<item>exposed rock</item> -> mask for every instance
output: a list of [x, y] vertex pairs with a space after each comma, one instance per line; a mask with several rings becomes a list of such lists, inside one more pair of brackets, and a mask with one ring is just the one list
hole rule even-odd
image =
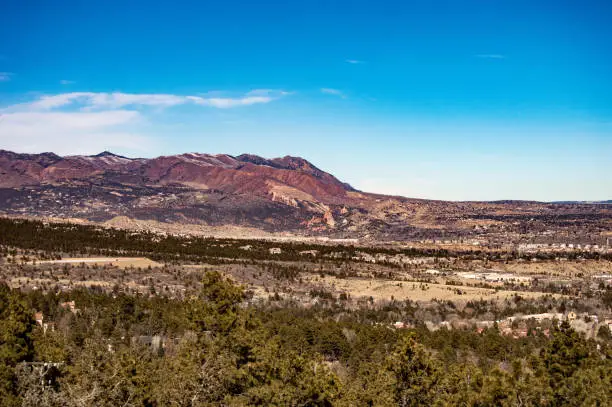
[[329, 227], [335, 227], [336, 223], [335, 218], [334, 220], [333, 214], [331, 210], [329, 210], [324, 213], [323, 218], [326, 223]]

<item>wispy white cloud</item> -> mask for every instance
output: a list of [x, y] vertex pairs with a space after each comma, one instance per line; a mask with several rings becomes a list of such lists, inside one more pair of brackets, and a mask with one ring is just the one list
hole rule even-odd
[[266, 96], [247, 96], [240, 98], [224, 98], [216, 97], [206, 98], [195, 96], [191, 96], [187, 98], [192, 102], [199, 105], [208, 106], [218, 108], [229, 108], [241, 106], [246, 106], [261, 103], [267, 103], [272, 102], [273, 98]]
[[143, 119], [138, 111], [119, 110], [97, 112], [25, 112], [3, 113], [0, 122], [0, 147], [6, 149], [22, 152], [30, 152], [53, 151], [59, 154], [91, 154], [106, 150], [117, 150], [146, 151], [155, 143], [152, 139], [140, 133], [137, 128]]
[[320, 91], [325, 94], [337, 96], [342, 98], [346, 98], [346, 96], [341, 90], [330, 88], [321, 88]]
[[85, 92], [73, 92], [71, 93], [66, 93], [49, 96], [43, 96], [33, 102], [16, 105], [9, 107], [9, 109], [26, 110], [49, 110], [59, 108], [70, 104], [80, 99], [88, 98], [96, 94], [93, 93]]
[[93, 153], [105, 150], [134, 151], [145, 151], [155, 144], [155, 138], [147, 135], [153, 128], [149, 126], [154, 122], [159, 123], [164, 121], [159, 114], [151, 115], [150, 108], [162, 109], [182, 105], [200, 106], [223, 109], [269, 103], [290, 94], [284, 91], [268, 89], [258, 89], [235, 96], [230, 96], [221, 92], [203, 95], [145, 94], [90, 92], [71, 92], [41, 96], [32, 101], [0, 108], [0, 148], [10, 149], [22, 152], [53, 151], [62, 154]]
[[365, 62], [365, 61], [354, 59], [348, 59], [344, 62], [351, 64], [364, 64]]
[[60, 84], [63, 85], [68, 85], [75, 84], [75, 81], [69, 80], [60, 80]]
[[228, 108], [268, 103], [288, 94], [288, 92], [268, 89], [257, 89], [236, 97], [183, 95], [165, 94], [133, 94], [117, 92], [111, 93], [79, 92], [64, 93], [55, 95], [43, 96], [36, 100], [20, 107], [26, 107], [31, 110], [49, 110], [67, 107], [79, 107], [84, 110], [117, 109], [128, 107], [136, 108], [141, 107], [169, 107], [187, 104], [193, 104], [218, 108]]
[[295, 93], [282, 90], [272, 89], [254, 89], [245, 94], [248, 96], [270, 96], [276, 98], [293, 94]]
[[506, 59], [506, 56], [501, 54], [477, 54], [476, 57], [486, 59]]
[[2, 127], [9, 126], [16, 128], [26, 126], [30, 124], [43, 121], [48, 125], [52, 127], [62, 127], [68, 129], [83, 129], [107, 127], [124, 124], [132, 122], [140, 117], [140, 113], [135, 111], [123, 110], [110, 110], [112, 111], [94, 112], [20, 112], [3, 114]]
[[87, 107], [94, 109], [100, 109], [109, 108], [113, 109], [120, 108], [127, 106], [143, 106], [170, 107], [186, 103], [186, 97], [169, 94], [129, 94], [116, 92], [114, 93], [96, 93], [89, 95], [85, 102], [90, 104]]
[[11, 80], [11, 79], [14, 74], [10, 72], [0, 72], [0, 82], [5, 82]]
[[280, 90], [268, 89], [255, 89], [241, 96], [237, 97], [207, 96], [187, 96], [187, 99], [191, 102], [200, 105], [213, 107], [222, 109], [259, 104], [263, 104], [268, 103], [292, 93]]

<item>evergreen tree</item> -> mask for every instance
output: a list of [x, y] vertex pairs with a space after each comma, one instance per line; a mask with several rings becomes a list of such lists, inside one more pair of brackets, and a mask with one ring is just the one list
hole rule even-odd
[[12, 406], [20, 403], [17, 391], [17, 379], [15, 368], [19, 362], [31, 360], [33, 353], [33, 346], [31, 338], [32, 331], [35, 325], [31, 312], [21, 298], [18, 292], [12, 291], [4, 284], [0, 284], [0, 406]]

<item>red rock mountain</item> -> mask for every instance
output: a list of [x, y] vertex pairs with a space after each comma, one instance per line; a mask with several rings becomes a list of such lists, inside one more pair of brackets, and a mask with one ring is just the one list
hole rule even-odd
[[236, 156], [192, 153], [148, 159], [124, 157], [107, 152], [91, 156], [59, 156], [53, 153], [23, 154], [0, 150], [0, 214], [54, 218], [76, 218], [116, 225], [119, 220], [178, 226], [243, 226], [277, 232], [288, 232], [352, 238], [357, 237], [398, 240], [431, 238], [460, 240], [484, 234], [493, 242], [499, 236], [527, 236], [531, 239], [544, 231], [573, 236], [587, 229], [596, 234], [609, 229], [609, 222], [612, 217], [612, 204], [593, 205], [574, 203], [551, 204], [519, 201], [489, 202], [449, 202], [413, 199], [372, 194], [357, 191], [302, 158], [292, 157], [269, 159], [247, 154]]
[[222, 154], [216, 155], [193, 153], [147, 159], [133, 159], [105, 152], [92, 156], [71, 156], [61, 157], [52, 153], [32, 154], [21, 154], [0, 150], [0, 188], [14, 188], [47, 184], [54, 185], [66, 183], [84, 183], [101, 177], [127, 184], [154, 186], [183, 185], [189, 188], [207, 190], [211, 189], [234, 194], [250, 194], [281, 201], [292, 202], [304, 201], [316, 203], [332, 204], [342, 202], [352, 188], [301, 158], [288, 156], [281, 158], [267, 159], [254, 155], [244, 154], [236, 157]]

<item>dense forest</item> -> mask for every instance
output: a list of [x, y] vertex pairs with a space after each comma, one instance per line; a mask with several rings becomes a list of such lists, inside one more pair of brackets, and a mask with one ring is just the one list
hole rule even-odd
[[[184, 301], [158, 297], [132, 296], [84, 290], [58, 294], [35, 291], [24, 293], [0, 285], [0, 404], [4, 406], [152, 406], [261, 405], [294, 406], [415, 406], [419, 405], [512, 406], [608, 406], [612, 398], [612, 352], [609, 335], [600, 341], [586, 340], [563, 322], [552, 330], [549, 337], [535, 331], [525, 338], [515, 339], [501, 335], [495, 326], [480, 333], [469, 330], [440, 330], [430, 333], [423, 325], [410, 329], [394, 329], [386, 325], [369, 322], [358, 312], [331, 319], [326, 308], [252, 307], [244, 306], [245, 292], [215, 271], [205, 274], [200, 294]], [[38, 326], [33, 318], [35, 309], [45, 314], [45, 327]], [[65, 306], [68, 300], [75, 301], [75, 310]]]
[[[135, 231], [87, 225], [79, 225], [64, 223], [51, 223], [33, 220], [4, 218], [0, 216], [0, 246], [15, 247], [49, 253], [68, 253], [72, 254], [117, 256], [126, 255], [141, 255], [163, 261], [179, 260], [184, 261], [215, 262], [218, 258], [254, 260], [271, 259], [289, 261], [302, 260], [307, 252], [315, 250], [322, 256], [332, 256], [337, 259], [354, 259], [357, 252], [370, 254], [401, 255], [410, 257], [427, 256], [437, 258], [459, 257], [469, 260], [480, 259], [490, 261], [525, 259], [554, 260], [559, 254], [545, 252], [533, 253], [506, 252], [474, 250], [468, 251], [451, 251], [444, 249], [406, 248], [398, 249], [394, 248], [332, 244], [325, 244], [237, 239], [222, 239], [191, 236], [161, 235], [146, 231]], [[612, 260], [612, 253], [577, 251], [565, 253], [567, 259]], [[279, 253], [271, 256], [269, 250], [273, 248], [281, 249]]]

